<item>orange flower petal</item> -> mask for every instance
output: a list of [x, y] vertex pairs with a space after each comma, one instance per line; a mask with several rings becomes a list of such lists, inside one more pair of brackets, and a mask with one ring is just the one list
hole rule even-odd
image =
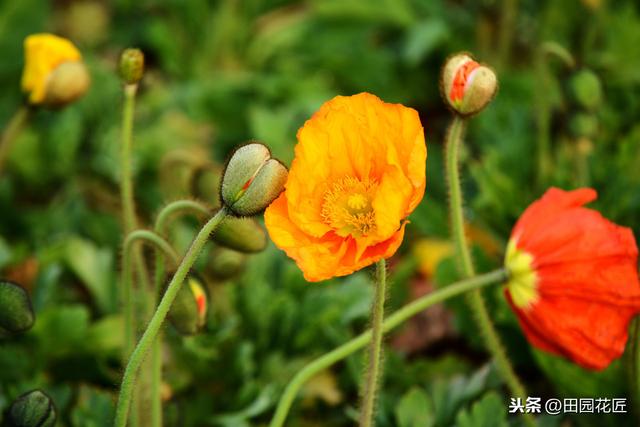
[[284, 194], [266, 210], [265, 219], [272, 241], [297, 262], [308, 280], [315, 281], [348, 274], [393, 254], [401, 242], [406, 218], [424, 196], [426, 151], [423, 129], [416, 111], [400, 105], [384, 103], [374, 95], [363, 93], [348, 97], [339, 96], [325, 103], [298, 132], [298, 141]]

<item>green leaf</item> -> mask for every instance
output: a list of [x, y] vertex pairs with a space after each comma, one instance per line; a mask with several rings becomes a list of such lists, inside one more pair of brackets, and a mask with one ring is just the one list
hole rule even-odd
[[433, 406], [427, 394], [421, 389], [414, 387], [405, 394], [400, 400], [395, 410], [395, 416], [398, 427], [428, 427], [432, 426], [434, 422], [433, 413]]
[[99, 248], [93, 242], [77, 237], [71, 237], [65, 244], [64, 250], [65, 252], [64, 258], [69, 267], [88, 289], [99, 309], [103, 312], [109, 311], [115, 304], [112, 291], [114, 278], [113, 274], [114, 268], [113, 255], [112, 251], [106, 248]]
[[471, 410], [464, 409], [457, 414], [456, 423], [456, 427], [508, 427], [507, 418], [507, 408], [497, 393], [493, 392], [488, 392], [483, 398], [472, 405]]

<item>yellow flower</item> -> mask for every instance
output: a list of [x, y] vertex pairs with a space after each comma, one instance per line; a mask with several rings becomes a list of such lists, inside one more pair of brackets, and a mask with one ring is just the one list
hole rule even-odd
[[422, 199], [425, 188], [425, 166], [427, 153], [422, 125], [416, 111], [399, 104], [387, 104], [368, 92], [348, 97], [339, 96], [325, 103], [299, 131], [294, 160], [283, 192], [265, 211], [265, 221], [271, 240], [297, 262], [308, 281], [318, 281], [337, 276], [344, 276], [394, 254], [402, 241], [407, 217]]
[[42, 33], [28, 36], [24, 41], [25, 61], [21, 83], [22, 89], [28, 96], [29, 103], [36, 105], [61, 106], [73, 101], [83, 95], [88, 88], [90, 82], [88, 73], [82, 61], [82, 56], [76, 47], [69, 40], [50, 34]]

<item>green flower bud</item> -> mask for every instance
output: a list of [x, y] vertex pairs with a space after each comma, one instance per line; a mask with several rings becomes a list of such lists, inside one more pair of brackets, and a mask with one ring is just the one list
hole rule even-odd
[[139, 49], [133, 48], [129, 48], [124, 50], [121, 55], [119, 67], [121, 77], [125, 83], [130, 85], [137, 84], [142, 79], [144, 72], [144, 53]]
[[170, 321], [179, 333], [183, 335], [193, 335], [200, 331], [206, 323], [208, 306], [206, 290], [204, 283], [196, 274], [190, 274], [185, 280], [172, 305], [168, 315]]
[[598, 119], [595, 115], [586, 113], [577, 113], [571, 117], [569, 124], [569, 128], [573, 136], [577, 138], [583, 137], [586, 138], [594, 138], [598, 131], [599, 123]]
[[40, 390], [34, 390], [22, 395], [15, 400], [8, 411], [7, 424], [12, 427], [54, 427], [56, 420], [56, 411], [53, 402], [50, 397]]
[[213, 236], [213, 240], [217, 243], [228, 248], [241, 252], [247, 253], [258, 252], [262, 251], [266, 247], [267, 241], [265, 232], [255, 219], [248, 218], [243, 218], [229, 217], [219, 226]]
[[233, 153], [224, 171], [221, 188], [221, 201], [235, 216], [253, 216], [264, 210], [283, 191], [288, 172], [286, 167], [277, 160], [273, 159], [268, 148], [260, 143], [250, 143], [239, 148]]
[[493, 70], [487, 66], [476, 62], [469, 54], [461, 53], [452, 56], [447, 60], [443, 68], [441, 80], [441, 93], [449, 107], [455, 112], [463, 116], [473, 115], [481, 111], [495, 96], [497, 89], [497, 78]]
[[61, 108], [73, 102], [83, 96], [89, 88], [91, 81], [90, 76], [85, 64], [80, 61], [69, 61], [61, 64], [53, 71], [49, 77], [46, 87], [46, 93], [43, 105], [52, 108]]
[[596, 74], [589, 70], [584, 69], [584, 70], [579, 71], [570, 78], [569, 85], [570, 93], [573, 100], [581, 107], [591, 111], [595, 110], [601, 103], [603, 98], [601, 81]]
[[246, 259], [246, 255], [240, 252], [222, 247], [218, 247], [211, 253], [208, 265], [209, 272], [217, 279], [222, 280], [227, 280], [239, 274], [243, 269]]
[[22, 287], [7, 281], [2, 280], [0, 283], [0, 336], [7, 336], [11, 334], [25, 331], [32, 327], [35, 317], [28, 294]]

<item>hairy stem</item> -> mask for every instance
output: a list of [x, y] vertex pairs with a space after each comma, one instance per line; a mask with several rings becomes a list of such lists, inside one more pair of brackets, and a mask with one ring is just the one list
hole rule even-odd
[[[160, 330], [158, 338], [153, 342], [151, 353], [152, 374], [150, 395], [151, 403], [151, 427], [162, 427], [162, 404], [161, 395], [162, 373], [162, 332]], [[170, 203], [163, 207], [157, 216], [154, 228], [156, 234], [162, 236], [168, 227], [169, 220], [179, 213], [185, 212], [204, 215], [210, 215], [211, 210], [202, 203], [190, 200], [179, 200]], [[160, 291], [165, 272], [165, 270], [160, 251], [156, 251], [155, 260], [154, 283], [154, 296], [160, 295]]]
[[166, 290], [153, 316], [130, 358], [124, 373], [116, 410], [115, 427], [125, 427], [128, 414], [131, 404], [132, 392], [134, 388], [138, 371], [144, 360], [146, 355], [157, 336], [170, 308], [178, 293], [186, 277], [209, 238], [227, 215], [227, 210], [224, 206], [202, 228], [194, 239], [189, 249], [179, 265]]
[[[120, 165], [121, 169], [120, 188], [124, 236], [126, 236], [137, 228], [136, 212], [134, 195], [131, 152], [132, 154], [135, 102], [138, 84], [126, 84], [124, 88], [124, 98], [122, 122], [120, 154]], [[125, 337], [134, 337], [126, 341], [123, 356], [125, 362], [131, 353], [139, 327], [142, 323], [140, 317], [146, 321], [149, 309], [149, 302], [152, 302], [154, 297], [151, 293], [149, 278], [141, 248], [136, 247], [129, 256], [132, 257], [138, 281], [135, 287], [132, 281], [128, 285], [131, 289], [122, 290], [124, 294], [129, 293], [129, 297], [125, 299], [125, 313], [133, 313], [142, 312], [141, 316], [125, 316]], [[136, 427], [140, 422], [138, 406], [145, 407], [150, 404], [148, 396], [139, 390], [140, 396], [137, 396], [135, 408], [132, 412], [132, 426]], [[135, 305], [139, 302], [145, 303], [142, 310], [136, 310]], [[134, 289], [139, 296], [133, 297]], [[150, 381], [151, 372], [148, 372], [147, 376]], [[125, 264], [124, 258], [121, 264]]]
[[[337, 348], [321, 356], [308, 364], [294, 376], [287, 386], [279, 401], [273, 418], [269, 427], [282, 427], [285, 421], [292, 404], [301, 387], [310, 379], [323, 370], [363, 348], [372, 341], [372, 331], [368, 330]], [[433, 305], [466, 292], [493, 284], [503, 282], [508, 278], [505, 269], [500, 269], [465, 280], [460, 281], [421, 297], [404, 306], [388, 317], [382, 324], [382, 332], [387, 333], [427, 308]]]
[[386, 294], [386, 262], [382, 258], [376, 265], [375, 293], [371, 309], [371, 317], [372, 339], [370, 343], [368, 362], [362, 394], [362, 403], [360, 411], [360, 427], [371, 427], [373, 424], [378, 387], [382, 375], [380, 366], [383, 358], [383, 349], [382, 345], [383, 329], [384, 309]]
[[11, 118], [0, 138], [0, 174], [2, 172], [5, 162], [15, 141], [27, 122], [31, 113], [31, 109], [27, 106], [20, 106]]
[[[449, 190], [449, 209], [451, 226], [459, 269], [464, 278], [469, 278], [475, 275], [473, 264], [464, 229], [463, 205], [459, 171], [459, 151], [465, 131], [466, 123], [464, 118], [456, 116], [452, 123], [447, 136], [446, 147], [446, 165]], [[491, 320], [479, 288], [469, 293], [468, 301], [477, 322], [486, 345], [496, 362], [499, 371], [515, 397], [526, 398], [525, 389], [513, 369], [509, 359]], [[525, 422], [530, 426], [535, 426], [535, 422], [530, 414], [523, 414]]]

